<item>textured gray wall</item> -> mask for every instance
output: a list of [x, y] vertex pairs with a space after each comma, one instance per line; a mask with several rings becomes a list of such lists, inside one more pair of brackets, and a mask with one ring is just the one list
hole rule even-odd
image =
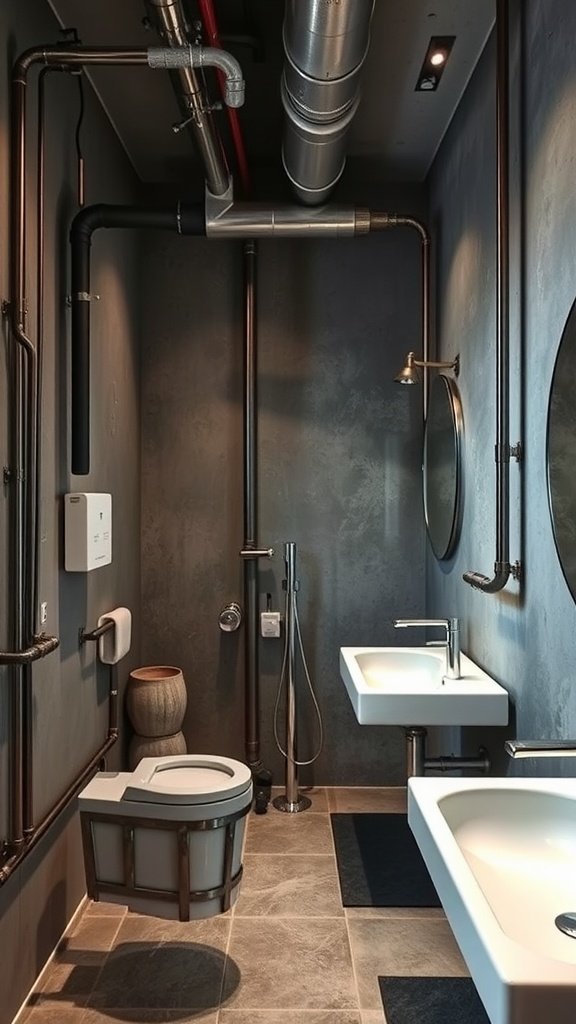
[[[337, 242], [268, 241], [260, 245], [258, 306], [260, 542], [277, 550], [273, 563], [261, 563], [261, 601], [269, 591], [276, 609], [282, 604], [283, 541], [298, 542], [302, 634], [325, 721], [326, 741], [322, 759], [302, 778], [325, 784], [396, 784], [403, 779], [403, 739], [401, 730], [358, 726], [337, 670], [340, 645], [395, 642], [391, 618], [423, 611], [423, 532], [420, 487], [420, 393], [398, 388], [392, 380], [409, 348], [419, 348], [419, 238], [409, 231], [392, 231], [377, 237]], [[176, 663], [184, 669], [189, 696], [186, 730], [189, 748], [243, 757], [243, 668], [241, 636], [220, 634], [217, 613], [227, 600], [243, 598], [238, 551], [242, 542], [242, 248], [236, 244], [151, 236], [144, 275], [145, 308], [143, 362], [143, 660]], [[262, 695], [261, 724], [263, 757], [280, 783], [283, 769], [272, 739], [273, 707], [281, 660], [281, 641], [261, 641]], [[303, 694], [302, 756], [310, 746], [312, 713]], [[421, 193], [414, 190], [394, 199], [405, 212], [422, 202]]]
[[[464, 649], [509, 689], [515, 708], [516, 732], [519, 737], [570, 737], [576, 733], [576, 682], [574, 644], [576, 608], [565, 583], [554, 546], [546, 487], [546, 430], [548, 398], [557, 346], [576, 291], [576, 270], [573, 256], [576, 227], [576, 193], [574, 189], [574, 127], [576, 111], [576, 58], [573, 45], [576, 28], [576, 6], [569, 0], [528, 0], [522, 5], [524, 22], [519, 26], [516, 8], [513, 15], [512, 154], [511, 441], [522, 438], [526, 455], [521, 471], [512, 463], [511, 558], [523, 560], [526, 580], [521, 589], [513, 581], [500, 596], [485, 596], [462, 583], [462, 571], [475, 568], [491, 576], [494, 557], [494, 371], [495, 327], [494, 46], [490, 44], [445, 140], [431, 174], [431, 222], [437, 236], [440, 350], [444, 357], [460, 351], [462, 357], [461, 388], [466, 429], [464, 449], [465, 504], [461, 542], [450, 564], [428, 562], [428, 612], [462, 616]], [[573, 761], [539, 762], [536, 773], [574, 773]], [[495, 750], [501, 750], [502, 736], [491, 737]], [[513, 769], [499, 760], [501, 770]]]
[[[34, 667], [34, 796], [36, 821], [48, 810], [102, 742], [107, 732], [108, 669], [96, 667], [94, 645], [79, 653], [77, 635], [79, 626], [93, 626], [101, 613], [123, 603], [136, 613], [133, 654], [120, 665], [118, 676], [121, 687], [131, 664], [138, 661], [139, 561], [139, 375], [135, 348], [136, 274], [132, 244], [117, 233], [95, 238], [93, 289], [103, 297], [93, 308], [93, 419], [92, 472], [88, 478], [72, 478], [69, 473], [69, 317], [64, 299], [69, 288], [68, 237], [70, 218], [76, 213], [74, 135], [78, 106], [77, 82], [64, 75], [52, 75], [46, 80], [47, 126], [45, 369], [43, 416], [42, 540], [40, 598], [48, 603], [47, 629], [61, 638], [60, 650]], [[59, 937], [84, 891], [82, 858], [76, 819], [68, 814], [0, 891], [0, 943], [3, 951], [0, 978], [2, 1024], [10, 1021]], [[59, 37], [58, 25], [41, 0], [25, 0], [0, 6], [0, 32], [4, 88], [0, 90], [0, 298], [8, 297], [8, 73], [14, 57], [27, 47]], [[112, 491], [114, 498], [114, 564], [84, 577], [63, 572], [62, 494], [76, 489]], [[87, 201], [130, 201], [135, 178], [109, 124], [93, 95], [88, 95], [83, 137], [87, 179]], [[7, 834], [8, 683], [6, 670], [0, 670], [0, 778], [0, 837]], [[10, 493], [5, 487], [0, 500], [1, 571], [0, 576], [0, 641], [6, 643], [9, 599], [5, 569], [10, 541], [7, 528]], [[28, 225], [29, 249], [27, 284], [30, 333], [35, 340], [35, 308], [32, 300], [34, 267], [34, 160], [30, 160]], [[5, 343], [0, 352], [0, 465], [10, 465], [7, 443], [7, 395], [9, 388]], [[36, 73], [31, 75], [30, 124], [34, 118]], [[118, 764], [119, 751], [110, 758]]]

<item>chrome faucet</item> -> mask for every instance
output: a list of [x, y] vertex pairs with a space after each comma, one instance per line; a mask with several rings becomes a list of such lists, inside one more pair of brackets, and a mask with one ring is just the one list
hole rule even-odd
[[446, 650], [446, 665], [445, 678], [457, 679], [461, 678], [460, 658], [459, 618], [450, 618], [448, 619], [396, 619], [392, 621], [395, 628], [436, 626], [445, 628], [446, 638], [442, 644]]
[[576, 757], [576, 740], [507, 740], [504, 745], [506, 753], [513, 758], [521, 758]]

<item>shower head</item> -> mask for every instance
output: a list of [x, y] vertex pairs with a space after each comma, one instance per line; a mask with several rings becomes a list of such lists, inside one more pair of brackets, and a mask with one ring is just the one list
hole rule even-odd
[[430, 367], [438, 369], [452, 369], [457, 377], [458, 375], [460, 366], [458, 354], [453, 361], [425, 361], [416, 359], [414, 352], [408, 352], [405, 364], [398, 375], [394, 378], [395, 382], [402, 384], [421, 384], [421, 375], [418, 368], [425, 367]]
[[421, 375], [419, 371], [418, 366], [415, 360], [415, 355], [413, 352], [409, 352], [407, 356], [405, 364], [398, 375], [394, 379], [396, 383], [412, 385], [421, 383]]

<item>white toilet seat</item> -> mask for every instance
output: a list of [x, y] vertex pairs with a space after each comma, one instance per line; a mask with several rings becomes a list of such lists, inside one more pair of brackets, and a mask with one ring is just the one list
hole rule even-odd
[[211, 803], [239, 796], [251, 787], [251, 772], [247, 766], [233, 759], [213, 755], [189, 754], [183, 755], [143, 759], [135, 770], [121, 797], [122, 801], [132, 801], [165, 804], [194, 805]]

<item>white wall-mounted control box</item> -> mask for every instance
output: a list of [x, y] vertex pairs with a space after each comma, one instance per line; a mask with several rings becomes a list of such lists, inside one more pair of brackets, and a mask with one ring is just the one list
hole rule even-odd
[[266, 611], [260, 613], [261, 636], [264, 638], [278, 638], [281, 634], [281, 620], [280, 613], [276, 611]]
[[72, 572], [87, 572], [111, 563], [112, 559], [112, 499], [110, 494], [102, 493], [79, 493], [65, 494], [65, 570]]

